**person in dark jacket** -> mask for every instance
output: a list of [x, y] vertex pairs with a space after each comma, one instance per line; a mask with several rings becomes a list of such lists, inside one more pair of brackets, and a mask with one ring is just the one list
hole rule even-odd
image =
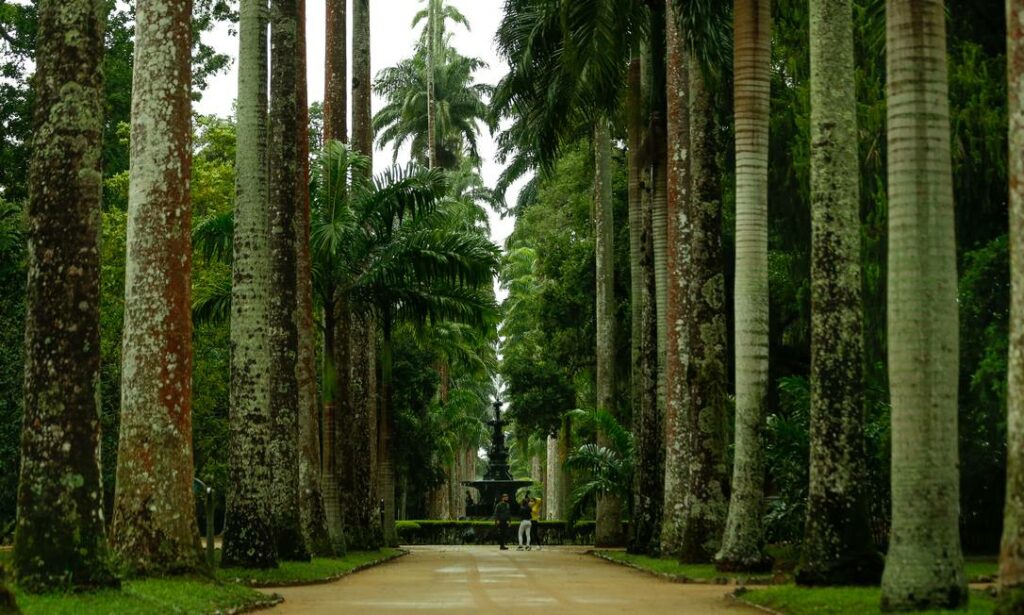
[[495, 505], [494, 514], [495, 523], [498, 529], [498, 538], [500, 546], [500, 550], [507, 550], [506, 542], [510, 518], [511, 520], [511, 512], [508, 494], [503, 494], [500, 501]]

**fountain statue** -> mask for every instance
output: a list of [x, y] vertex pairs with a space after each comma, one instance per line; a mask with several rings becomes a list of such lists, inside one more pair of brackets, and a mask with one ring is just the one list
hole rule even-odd
[[466, 516], [470, 518], [492, 517], [495, 504], [502, 494], [507, 494], [514, 500], [518, 489], [532, 485], [534, 481], [526, 480], [513, 480], [508, 461], [509, 454], [505, 444], [505, 436], [503, 428], [506, 422], [501, 417], [502, 402], [496, 399], [493, 405], [495, 418], [487, 422], [492, 428], [491, 444], [488, 450], [488, 466], [483, 479], [474, 481], [463, 481], [464, 485], [475, 488], [480, 493], [474, 504], [467, 504]]

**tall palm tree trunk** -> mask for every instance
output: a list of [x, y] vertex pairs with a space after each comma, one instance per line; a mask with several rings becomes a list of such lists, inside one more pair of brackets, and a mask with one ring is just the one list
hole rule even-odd
[[654, 272], [656, 283], [656, 297], [657, 351], [658, 395], [659, 415], [664, 415], [667, 396], [667, 382], [666, 373], [668, 322], [666, 318], [668, 289], [667, 244], [668, 153], [667, 149], [666, 64], [666, 48], [665, 9], [664, 5], [651, 9], [650, 30], [643, 65], [644, 91], [647, 98], [648, 119], [646, 152], [648, 169], [646, 176], [646, 190], [652, 206]]
[[957, 282], [947, 80], [945, 14], [942, 0], [887, 0], [887, 57], [889, 220], [888, 323], [889, 378], [892, 407], [892, 526], [882, 583], [882, 609], [898, 610], [959, 607], [968, 600], [959, 535], [959, 492], [957, 422], [958, 354]]
[[[349, 360], [348, 338], [335, 336], [335, 324], [352, 316], [342, 309], [344, 302], [335, 289], [323, 304], [325, 374], [333, 386], [324, 385], [323, 424], [323, 459], [322, 488], [327, 526], [336, 550], [343, 553], [346, 549], [341, 499], [339, 463], [341, 456], [339, 449], [339, 410], [348, 408], [346, 399], [351, 369]], [[344, 143], [348, 141], [347, 0], [327, 0], [326, 5], [326, 33], [324, 115], [324, 142], [336, 140]]]
[[271, 509], [271, 460], [268, 450], [271, 438], [269, 355], [266, 346], [268, 338], [269, 249], [267, 153], [267, 56], [266, 52], [267, 10], [265, 1], [241, 0], [239, 14], [239, 66], [237, 147], [236, 152], [236, 200], [234, 219], [232, 274], [231, 356], [229, 485], [221, 565], [227, 567], [266, 568], [276, 566], [277, 554], [272, 532]]
[[668, 222], [666, 256], [667, 285], [664, 316], [658, 320], [671, 324], [666, 334], [664, 429], [665, 455], [664, 502], [661, 542], [661, 551], [676, 558], [681, 552], [686, 513], [685, 509], [689, 474], [687, 413], [690, 406], [689, 376], [687, 372], [689, 321], [693, 315], [682, 310], [688, 283], [683, 270], [690, 255], [688, 246], [690, 221], [685, 216], [689, 213], [690, 189], [690, 147], [689, 72], [687, 43], [679, 26], [676, 3], [671, 0], [666, 3], [666, 38], [668, 183], [666, 217]]
[[1024, 608], [1024, 155], [1024, 32], [1024, 0], [1007, 0], [1007, 46], [1009, 109], [1011, 279], [1012, 281], [1009, 368], [1007, 444], [1007, 481], [999, 575], [1000, 607], [1008, 613], [1021, 612]]
[[435, 88], [438, 45], [438, 21], [440, 17], [438, 9], [439, 0], [427, 0], [428, 10], [427, 22], [428, 36], [427, 65], [427, 114], [428, 162], [429, 168], [436, 168], [438, 163], [437, 156], [437, 126], [436, 93]]
[[[367, 464], [355, 470], [357, 475], [367, 477], [361, 488], [369, 492], [361, 495], [357, 504], [361, 509], [357, 512], [363, 520], [359, 528], [360, 533], [367, 530], [372, 544], [379, 545], [381, 540], [377, 502], [377, 497], [384, 497], [384, 490], [379, 483], [379, 422], [377, 399], [376, 362], [377, 326], [372, 314], [357, 315], [353, 329], [351, 358], [353, 373], [358, 372], [362, 387], [353, 386], [353, 412], [357, 412], [360, 432], [345, 435], [361, 440], [355, 448], [370, 453], [357, 458], [346, 456], [346, 463]], [[353, 15], [352, 116], [354, 148], [372, 161], [373, 142], [371, 95], [372, 81], [370, 47], [370, 0], [353, 0]], [[394, 518], [393, 475], [391, 485], [391, 518]], [[362, 510], [364, 500], [371, 508]]]
[[628, 184], [632, 330], [631, 343], [631, 391], [636, 453], [629, 546], [630, 552], [651, 554], [657, 551], [661, 525], [663, 477], [661, 472], [663, 441], [657, 394], [657, 330], [652, 291], [647, 287], [653, 280], [653, 262], [644, 261], [646, 257], [653, 259], [653, 247], [645, 243], [652, 235], [644, 232], [645, 221], [649, 222], [649, 199], [644, 197], [642, 178], [644, 174], [643, 133], [643, 110], [641, 52], [638, 48], [632, 55], [628, 74], [627, 107], [627, 127], [629, 174]]
[[191, 196], [189, 190], [191, 163], [191, 103], [190, 98], [191, 0], [142, 0], [136, 4], [136, 30], [133, 74], [130, 188], [128, 210], [120, 434], [117, 459], [117, 478], [111, 544], [132, 572], [140, 573], [185, 572], [202, 567], [194, 503], [191, 413], [192, 361], [191, 280]]
[[763, 551], [764, 536], [762, 517], [764, 493], [764, 461], [763, 438], [768, 382], [768, 358], [767, 184], [771, 35], [770, 0], [734, 0], [734, 77], [736, 164], [735, 349], [735, 378], [736, 396], [734, 462], [731, 497], [722, 548], [716, 557], [716, 563], [721, 570], [751, 570], [768, 566], [768, 560]]
[[702, 65], [690, 49], [689, 60], [691, 198], [684, 205], [687, 254], [682, 271], [685, 282], [681, 312], [687, 316], [688, 345], [683, 373], [687, 374], [688, 402], [684, 424], [688, 470], [680, 560], [693, 563], [710, 561], [720, 547], [728, 510], [727, 424], [728, 418], [728, 341], [724, 263], [722, 249], [721, 173], [717, 163], [716, 120]]
[[302, 531], [300, 512], [299, 431], [300, 397], [296, 367], [299, 359], [297, 257], [296, 242], [299, 223], [297, 186], [299, 144], [297, 89], [298, 47], [298, 0], [271, 0], [271, 78], [269, 164], [270, 168], [269, 222], [270, 240], [270, 298], [268, 311], [271, 391], [270, 396], [273, 435], [271, 440], [273, 528], [278, 552], [282, 559], [304, 561], [310, 557]]
[[[596, 373], [597, 408], [613, 415], [618, 416], [615, 400], [615, 343], [614, 334], [615, 320], [613, 207], [610, 161], [611, 155], [611, 140], [608, 119], [601, 118], [596, 121], [594, 131], [595, 169], [594, 186], [595, 200], [594, 213], [595, 235], [596, 287]], [[620, 546], [624, 541], [622, 526], [622, 500], [608, 493], [597, 498], [597, 516], [595, 530], [595, 546]], [[610, 446], [609, 436], [602, 431], [598, 432], [598, 445]]]
[[810, 3], [811, 71], [812, 327], [810, 480], [804, 544], [797, 582], [810, 585], [878, 584], [883, 560], [872, 544], [865, 495], [862, 316], [860, 261], [859, 180], [852, 8], [850, 0], [814, 0]]
[[304, 536], [312, 555], [329, 556], [336, 552], [328, 529], [321, 481], [322, 473], [320, 403], [318, 397], [316, 377], [316, 337], [314, 317], [312, 275], [312, 260], [310, 240], [311, 210], [309, 187], [309, 123], [306, 67], [305, 0], [297, 0], [297, 59], [296, 82], [298, 137], [298, 173], [296, 181], [297, 210], [295, 235], [297, 264], [298, 316], [298, 360], [296, 369], [299, 397], [299, 432], [300, 444], [299, 473], [301, 522]]
[[391, 323], [384, 317], [381, 353], [380, 403], [378, 413], [377, 447], [380, 493], [382, 508], [382, 528], [384, 544], [394, 547], [398, 544], [397, 532], [395, 524], [396, 517], [395, 498], [395, 481], [396, 477], [394, 461], [392, 428], [393, 354]]
[[553, 436], [548, 436], [547, 441], [545, 500], [546, 519], [551, 520], [559, 519], [562, 514], [559, 497], [562, 472], [559, 457], [559, 443], [557, 438]]
[[325, 89], [323, 106], [325, 142], [329, 140], [337, 140], [347, 144], [348, 139], [347, 120], [348, 113], [347, 28], [347, 0], [326, 0]]
[[106, 4], [98, 0], [41, 0], [38, 4], [39, 24], [36, 55], [34, 133], [29, 175], [28, 230], [28, 272], [25, 332], [24, 408], [14, 554], [15, 579], [24, 591], [35, 592], [71, 587], [92, 587], [116, 584], [107, 561], [99, 456], [100, 286], [99, 256], [103, 103], [102, 63]]

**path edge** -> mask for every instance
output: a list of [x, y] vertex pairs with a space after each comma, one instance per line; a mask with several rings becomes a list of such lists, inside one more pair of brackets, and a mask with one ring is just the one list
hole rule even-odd
[[627, 567], [674, 583], [704, 585], [734, 586], [740, 588], [750, 585], [757, 585], [768, 586], [775, 585], [770, 578], [754, 577], [743, 579], [736, 577], [716, 577], [709, 579], [698, 579], [681, 575], [659, 572], [637, 565], [631, 562], [619, 560], [608, 556], [596, 549], [585, 550], [586, 554], [616, 565]]
[[399, 558], [409, 555], [412, 552], [403, 548], [397, 548], [396, 552], [360, 565], [336, 575], [319, 579], [305, 581], [287, 582], [281, 582], [255, 583], [248, 581], [243, 581], [242, 584], [259, 589], [278, 588], [297, 587], [327, 584], [334, 582], [351, 575], [359, 572], [391, 562]]
[[741, 586], [734, 591], [726, 594], [727, 599], [734, 603], [749, 607], [771, 615], [786, 615], [784, 612], [776, 610], [766, 606], [755, 603], [743, 598], [742, 595], [747, 592], [746, 588]]

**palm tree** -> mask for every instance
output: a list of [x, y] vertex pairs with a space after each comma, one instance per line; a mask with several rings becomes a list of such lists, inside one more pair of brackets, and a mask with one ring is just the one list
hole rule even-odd
[[[608, 119], [599, 119], [595, 122], [593, 143], [595, 158], [594, 190], [595, 194], [594, 219], [596, 285], [596, 372], [597, 408], [614, 416], [618, 414], [615, 401], [615, 345], [614, 332], [616, 316], [614, 289], [614, 221], [610, 163], [611, 153], [611, 139]], [[624, 541], [622, 529], [622, 500], [609, 493], [597, 498], [597, 520], [595, 528], [595, 546], [620, 546]], [[597, 442], [601, 446], [609, 446], [610, 434], [599, 430]]]
[[[689, 281], [684, 274], [687, 259], [692, 257], [689, 214], [691, 201], [689, 64], [685, 33], [679, 26], [676, 3], [672, 0], [666, 4], [665, 26], [666, 47], [668, 182], [664, 218], [667, 222], [665, 267], [655, 265], [668, 287], [659, 287], [658, 307], [664, 315], [658, 322], [663, 332], [665, 323], [685, 323], [690, 315], [682, 311]], [[687, 416], [690, 404], [689, 379], [686, 372], [689, 349], [689, 330], [675, 324], [665, 332], [664, 361], [664, 422], [665, 462], [664, 513], [661, 544], [662, 551], [668, 555], [679, 556], [683, 549], [683, 531], [686, 526], [686, 500], [690, 472]]]
[[887, 58], [889, 221], [888, 294], [888, 347], [890, 392], [892, 405], [892, 529], [882, 582], [882, 609], [900, 610], [961, 607], [968, 600], [959, 535], [959, 491], [957, 430], [958, 346], [957, 281], [949, 122], [945, 14], [942, 2], [901, 2], [890, 0], [886, 4]]
[[850, 1], [811, 1], [810, 6], [811, 65], [812, 237], [812, 303], [811, 444], [810, 477], [805, 540], [797, 580], [800, 584], [821, 585], [877, 584], [883, 562], [871, 539], [864, 489], [865, 464], [864, 457], [862, 370], [862, 316], [860, 262], [859, 191], [852, 7]]
[[[489, 283], [496, 260], [496, 249], [479, 231], [467, 232], [459, 210], [444, 208], [447, 186], [442, 172], [391, 169], [369, 186], [359, 183], [349, 187], [350, 200], [339, 205], [333, 196], [338, 194], [324, 183], [328, 178], [345, 176], [339, 167], [345, 163], [346, 148], [333, 141], [324, 154], [319, 175], [313, 233], [315, 252], [330, 254], [339, 269], [331, 273], [338, 275], [339, 293], [346, 297], [354, 314], [368, 322], [370, 317], [381, 326], [381, 403], [377, 437], [380, 490], [385, 502], [386, 537], [393, 531], [394, 477], [390, 454], [390, 374], [391, 338], [395, 326], [401, 322], [452, 321], [479, 322], [493, 310], [493, 300], [479, 291]], [[361, 432], [350, 435], [359, 438], [370, 429], [368, 424]], [[348, 454], [345, 460], [356, 464], [355, 454]], [[358, 412], [358, 404], [353, 402], [352, 412]]]
[[1010, 196], [1011, 269], [1012, 281], [1009, 369], [1007, 439], [1008, 445], [1006, 498], [999, 573], [1000, 607], [1006, 612], [1019, 612], [1024, 604], [1024, 523], [1024, 433], [1024, 353], [1024, 266], [1024, 237], [1021, 233], [1024, 211], [1024, 159], [1021, 154], [1024, 143], [1024, 119], [1021, 94], [1024, 81], [1024, 44], [1024, 3], [1020, 0], [1007, 0], [1007, 52], [1009, 72], [1010, 164], [1011, 173]]
[[270, 286], [268, 317], [268, 344], [270, 356], [270, 374], [272, 493], [273, 529], [279, 556], [284, 560], [308, 561], [310, 557], [301, 526], [299, 495], [299, 392], [296, 366], [298, 362], [298, 266], [296, 233], [298, 216], [299, 136], [297, 96], [298, 40], [298, 8], [296, 0], [272, 0], [271, 5], [271, 76], [269, 160], [269, 194]]
[[720, 570], [752, 570], [766, 567], [770, 563], [763, 550], [764, 540], [762, 517], [764, 493], [764, 466], [763, 437], [768, 381], [767, 175], [771, 32], [770, 2], [766, 0], [734, 0], [734, 73], [736, 172], [735, 350], [736, 382], [735, 456], [730, 501], [722, 547], [716, 557], [716, 564]]
[[445, 38], [445, 21], [449, 20], [463, 25], [469, 30], [469, 23], [461, 12], [443, 0], [423, 0], [428, 6], [416, 14], [413, 21], [413, 27], [425, 19], [427, 23], [421, 37], [420, 48], [425, 49], [427, 58], [427, 119], [428, 167], [434, 169], [438, 164], [435, 80], [439, 61], [444, 62], [444, 56], [441, 51], [441, 45]]
[[569, 454], [565, 464], [567, 470], [580, 472], [584, 479], [572, 490], [570, 518], [577, 518], [588, 503], [605, 496], [613, 496], [627, 503], [632, 496], [634, 465], [634, 436], [608, 412], [600, 410], [577, 410], [567, 413], [568, 417], [576, 418], [581, 425], [591, 425], [601, 433], [607, 434], [607, 445], [585, 443]]
[[[190, 3], [167, 0], [147, 0], [136, 4], [136, 54], [133, 68], [131, 185], [128, 208], [128, 236], [123, 339], [120, 430], [117, 460], [117, 478], [112, 531], [112, 546], [134, 573], [191, 572], [202, 566], [194, 504], [191, 420], [192, 354], [192, 322], [190, 316], [191, 266], [191, 198], [188, 187], [191, 170], [191, 139], [190, 62], [191, 34]], [[179, 59], [168, 72], [166, 57]]]
[[[463, 56], [448, 46], [439, 47], [439, 56], [444, 58], [443, 64], [430, 72], [426, 64], [425, 52], [421, 49], [412, 57], [381, 71], [375, 84], [376, 93], [386, 99], [386, 103], [373, 118], [379, 147], [393, 146], [394, 161], [405, 143], [411, 144], [411, 158], [426, 166], [430, 159], [430, 128], [428, 120], [430, 86], [434, 87], [435, 119], [435, 150], [436, 166], [448, 169], [455, 169], [463, 157], [478, 163], [477, 137], [481, 123], [491, 126], [487, 103], [493, 87], [474, 82], [474, 73], [487, 65], [480, 60]], [[427, 83], [429, 75], [434, 75], [433, 84]]]
[[103, 31], [106, 5], [98, 0], [44, 0], [38, 4], [39, 25], [36, 52], [34, 139], [30, 164], [28, 214], [28, 271], [26, 317], [23, 433], [13, 562], [18, 586], [29, 592], [112, 585], [116, 582], [108, 566], [99, 462], [99, 401], [96, 393], [100, 367], [99, 296], [100, 267], [99, 256], [103, 95], [102, 83]]
[[236, 201], [234, 217], [231, 299], [231, 396], [229, 476], [222, 565], [263, 568], [276, 566], [277, 554], [271, 526], [271, 465], [268, 450], [271, 437], [269, 387], [269, 357], [264, 346], [267, 334], [267, 297], [269, 293], [269, 231], [266, 211], [268, 200], [266, 143], [267, 58], [266, 49], [267, 8], [254, 0], [243, 0], [240, 4], [239, 41], [239, 79], [236, 178]]
[[323, 108], [324, 118], [324, 141], [336, 140], [344, 143], [348, 141], [348, 132], [347, 128], [348, 110], [347, 31], [347, 8], [348, 0], [327, 0], [325, 4], [326, 13], [325, 66], [325, 88]]
[[336, 548], [329, 530], [322, 486], [323, 468], [320, 436], [322, 429], [319, 398], [317, 389], [316, 356], [317, 335], [314, 316], [312, 258], [310, 242], [311, 208], [309, 185], [309, 113], [307, 96], [305, 18], [305, 0], [298, 0], [296, 92], [297, 102], [298, 145], [297, 208], [295, 241], [296, 249], [298, 356], [296, 371], [298, 390], [299, 472], [300, 512], [303, 535], [313, 556], [330, 556], [344, 551]]

